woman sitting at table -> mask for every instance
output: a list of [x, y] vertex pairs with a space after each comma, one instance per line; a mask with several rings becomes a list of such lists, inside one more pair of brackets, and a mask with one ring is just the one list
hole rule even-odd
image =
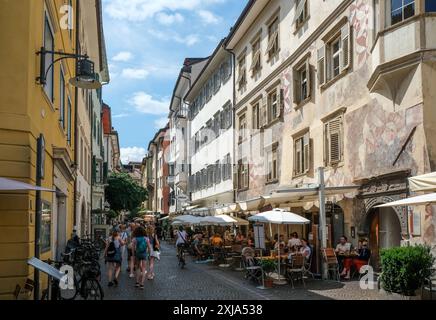
[[276, 234], [274, 238], [274, 249], [276, 250], [280, 247], [281, 249], [285, 247], [285, 244], [283, 235], [280, 235], [280, 240], [279, 238], [277, 234]]
[[[358, 256], [357, 257], [353, 259], [353, 265], [359, 273], [362, 266], [367, 265], [371, 256], [371, 251], [368, 247], [368, 242], [365, 238], [365, 240], [359, 241], [359, 246], [357, 252]], [[349, 278], [349, 273], [348, 276]]]
[[304, 256], [306, 260], [309, 260], [311, 256], [312, 252], [312, 250], [308, 243], [307, 239], [302, 238], [301, 240], [301, 244], [300, 253]]
[[235, 238], [235, 243], [242, 243], [245, 239], [241, 232], [238, 232]]
[[295, 250], [297, 247], [301, 246], [301, 242], [298, 236], [298, 234], [297, 232], [293, 232], [288, 242], [288, 246], [291, 250]]

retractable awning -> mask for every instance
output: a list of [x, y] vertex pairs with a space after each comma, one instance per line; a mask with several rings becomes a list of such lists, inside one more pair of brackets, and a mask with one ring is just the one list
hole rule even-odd
[[377, 206], [378, 207], [389, 207], [402, 206], [423, 205], [432, 204], [436, 204], [436, 193], [430, 193], [432, 194], [427, 194], [419, 196], [413, 197], [408, 198], [396, 201], [381, 205]]
[[265, 196], [263, 197], [259, 197], [255, 198], [245, 201], [238, 202], [241, 211], [254, 211], [258, 210], [262, 207], [263, 207], [266, 201], [267, 200], [271, 197], [269, 196]]
[[416, 192], [428, 192], [432, 191], [432, 192], [436, 191], [436, 172], [426, 174], [409, 178], [409, 186], [411, 191]]
[[56, 190], [39, 187], [18, 181], [0, 177], [0, 191], [37, 191], [56, 192]]
[[[285, 187], [278, 189], [272, 193], [268, 201], [270, 204], [277, 205], [288, 205], [291, 207], [298, 205], [302, 205], [308, 202], [314, 202], [318, 200], [319, 192], [319, 187], [315, 186], [316, 187], [298, 188], [289, 188]], [[331, 196], [348, 194], [349, 193], [353, 193], [357, 191], [359, 187], [357, 186], [341, 186], [337, 187], [325, 187], [325, 197]]]

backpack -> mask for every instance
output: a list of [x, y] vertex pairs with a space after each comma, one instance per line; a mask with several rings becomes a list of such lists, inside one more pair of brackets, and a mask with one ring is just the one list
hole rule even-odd
[[107, 252], [107, 257], [112, 258], [116, 255], [116, 249], [115, 244], [113, 240], [114, 239], [112, 239], [108, 247]]
[[145, 237], [141, 237], [136, 239], [137, 243], [136, 244], [136, 254], [137, 256], [141, 256], [145, 254], [147, 250], [147, 245]]

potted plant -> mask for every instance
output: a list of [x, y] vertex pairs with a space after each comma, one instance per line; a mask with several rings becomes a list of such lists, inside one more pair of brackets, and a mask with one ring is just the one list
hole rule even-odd
[[273, 286], [273, 279], [270, 277], [271, 273], [275, 271], [276, 267], [276, 261], [268, 259], [267, 259], [260, 261], [260, 267], [261, 265], [263, 271], [266, 276], [264, 280], [264, 286], [268, 288], [272, 288]]
[[395, 295], [399, 295], [405, 299], [413, 299], [417, 297], [417, 292], [421, 287], [425, 279], [429, 277], [431, 273], [431, 269], [435, 260], [430, 251], [430, 247], [421, 245], [416, 246], [400, 247], [382, 250], [381, 253], [381, 268], [382, 266], [381, 282], [382, 288], [386, 291]]

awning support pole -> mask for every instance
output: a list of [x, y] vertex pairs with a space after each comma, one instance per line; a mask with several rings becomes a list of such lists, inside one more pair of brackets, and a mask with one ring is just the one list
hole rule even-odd
[[327, 270], [327, 265], [322, 255], [322, 248], [327, 248], [327, 233], [325, 203], [325, 190], [324, 171], [324, 167], [318, 168], [319, 178], [319, 208], [320, 210], [319, 215], [320, 235], [321, 241], [320, 256], [322, 260], [322, 265], [321, 263], [322, 271], [322, 277], [325, 281], [328, 277]]

